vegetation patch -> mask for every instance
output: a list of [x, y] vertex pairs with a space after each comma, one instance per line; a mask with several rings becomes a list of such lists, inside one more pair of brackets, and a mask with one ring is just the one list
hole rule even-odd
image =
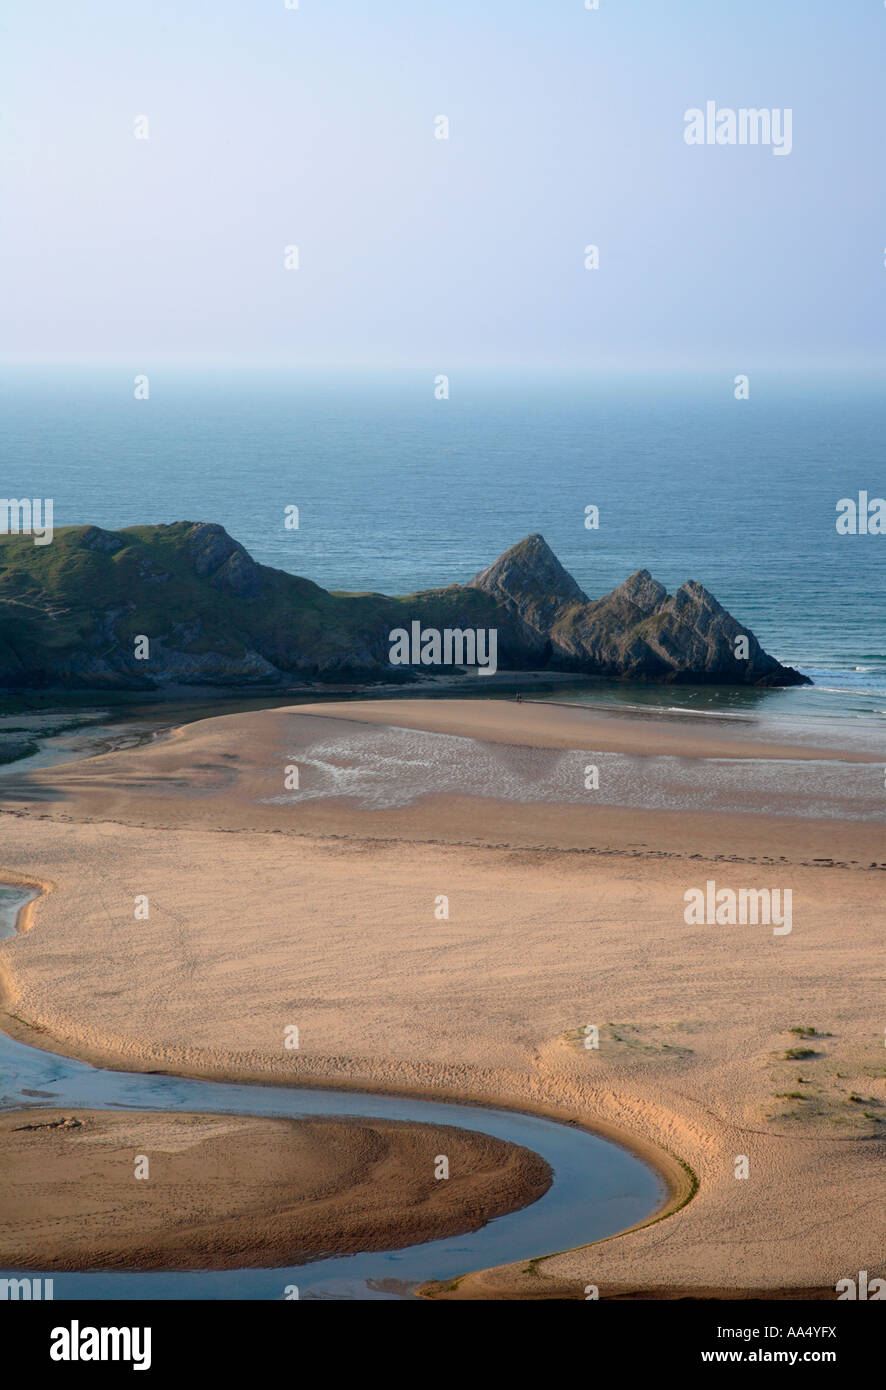
[[692, 1047], [687, 1046], [681, 1035], [691, 1030], [691, 1025], [683, 1020], [652, 1024], [618, 1023], [608, 1022], [598, 1027], [596, 1036], [588, 1031], [593, 1025], [572, 1029], [561, 1035], [563, 1043], [577, 1050], [586, 1050], [595, 1056], [621, 1059], [651, 1057], [678, 1060], [694, 1056]]
[[[851, 1044], [840, 1041], [836, 1034], [810, 1026], [795, 1026], [784, 1030], [788, 1037], [817, 1040], [818, 1047], [791, 1046], [773, 1056], [769, 1067], [773, 1089], [765, 1113], [766, 1120], [781, 1125], [829, 1128], [853, 1137], [875, 1137], [881, 1133], [886, 1108], [886, 1067], [870, 1061], [873, 1049], [860, 1042]], [[789, 1065], [799, 1060], [804, 1062], [803, 1073], [791, 1072]]]

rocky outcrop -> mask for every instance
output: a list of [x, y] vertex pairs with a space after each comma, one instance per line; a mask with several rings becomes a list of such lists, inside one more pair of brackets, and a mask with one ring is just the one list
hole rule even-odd
[[496, 629], [499, 670], [560, 670], [631, 679], [772, 685], [805, 683], [807, 678], [779, 664], [699, 583], [686, 582], [672, 596], [645, 570], [638, 571], [605, 597], [590, 600], [538, 534], [529, 536], [468, 582], [397, 598], [375, 593], [331, 593], [309, 581], [259, 564], [219, 524], [185, 522], [111, 532], [95, 526], [57, 529], [51, 546], [33, 547], [30, 537], [6, 536], [0, 544], [0, 686], [66, 685], [71, 687], [148, 689], [186, 685], [270, 687], [298, 679], [337, 681], [409, 680], [441, 669], [391, 667], [390, 633], [417, 622], [422, 629]]
[[545, 636], [561, 609], [575, 603], [588, 603], [587, 597], [561, 564], [542, 536], [536, 533], [528, 537], [507, 551], [497, 560], [470, 580], [468, 586], [486, 592], [506, 611], [517, 617], [535, 632]]
[[672, 597], [642, 570], [627, 583], [642, 578], [641, 606], [624, 594], [624, 586], [557, 621], [552, 637], [555, 664], [585, 670], [591, 667], [608, 675], [662, 681], [682, 681], [761, 685], [800, 683], [804, 680], [763, 651], [755, 636], [732, 617], [704, 587], [692, 580], [680, 586]]
[[703, 586], [692, 580], [681, 585], [673, 596], [644, 569], [638, 570], [613, 591], [598, 600], [588, 600], [540, 535], [535, 534], [518, 544], [470, 581], [470, 585], [485, 590], [514, 612], [534, 631], [545, 635], [550, 643], [550, 667], [621, 678], [702, 683], [766, 685], [809, 684], [808, 679], [766, 653], [750, 630], [738, 623]]
[[214, 588], [238, 597], [254, 597], [262, 590], [262, 567], [256, 563], [241, 544], [232, 539], [221, 525], [214, 523], [197, 523], [188, 533], [188, 547], [196, 574], [207, 578]]

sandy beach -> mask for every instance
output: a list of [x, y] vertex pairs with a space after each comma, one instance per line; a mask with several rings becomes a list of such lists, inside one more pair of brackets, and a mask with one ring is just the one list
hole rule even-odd
[[[152, 745], [6, 779], [0, 791], [0, 879], [36, 882], [44, 889], [16, 937], [0, 946], [5, 1030], [24, 1040], [104, 1065], [208, 1077], [338, 1086], [492, 1103], [545, 1114], [614, 1135], [658, 1165], [671, 1181], [671, 1215], [629, 1233], [523, 1267], [468, 1276], [450, 1297], [582, 1297], [589, 1282], [602, 1293], [826, 1289], [861, 1269], [882, 1274], [886, 1092], [882, 1026], [883, 820], [758, 814], [683, 804], [655, 810], [607, 803], [605, 778], [593, 800], [560, 802], [549, 762], [567, 752], [680, 761], [690, 786], [708, 787], [716, 769], [783, 760], [788, 784], [795, 767], [826, 765], [850, 793], [875, 762], [844, 750], [778, 747], [712, 721], [703, 729], [506, 701], [401, 700], [298, 707], [206, 719]], [[720, 887], [792, 891], [792, 931], [779, 937], [765, 924], [686, 924], [685, 893], [712, 880]], [[400, 800], [348, 795], [349, 746], [407, 729], [429, 736], [418, 767], [385, 768], [386, 785], [402, 783]], [[506, 795], [457, 794], [438, 774], [459, 761], [496, 757]], [[337, 795], [313, 794], [310, 769], [320, 766], [341, 782]], [[300, 1050], [286, 1051], [284, 1029], [299, 1026]], [[587, 1026], [598, 1028], [598, 1048], [586, 1048]], [[298, 792], [286, 787], [292, 766], [300, 769]], [[555, 791], [533, 800], [532, 783]]]

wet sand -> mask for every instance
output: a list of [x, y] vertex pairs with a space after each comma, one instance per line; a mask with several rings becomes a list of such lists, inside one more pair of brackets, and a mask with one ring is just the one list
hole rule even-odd
[[[605, 1291], [825, 1289], [862, 1268], [881, 1275], [886, 1103], [882, 1025], [883, 823], [685, 810], [657, 811], [442, 795], [433, 789], [395, 809], [363, 809], [347, 797], [277, 802], [294, 750], [362, 726], [356, 705], [327, 706], [208, 719], [159, 744], [21, 778], [0, 811], [3, 849], [0, 875], [38, 880], [47, 891], [30, 914], [30, 929], [0, 948], [8, 1030], [31, 1042], [107, 1065], [225, 1078], [336, 1085], [497, 1103], [586, 1124], [659, 1158], [676, 1194], [689, 1168], [699, 1181], [696, 1196], [665, 1220], [532, 1267], [471, 1276], [457, 1287], [459, 1296], [557, 1296], [593, 1283]], [[372, 720], [447, 725], [510, 748], [597, 747], [608, 738], [633, 756], [659, 744], [659, 724], [605, 719], [616, 731], [576, 729], [571, 712], [490, 702], [395, 702], [370, 706]], [[781, 938], [764, 925], [686, 925], [683, 894], [712, 878], [721, 886], [793, 890], [793, 929]], [[773, 757], [771, 744], [737, 754], [734, 735], [703, 731], [707, 757]], [[702, 786], [709, 770], [696, 742], [681, 746]], [[300, 1052], [284, 1051], [283, 1029], [300, 1027]], [[584, 1048], [586, 1025], [599, 1027], [599, 1048]], [[133, 915], [140, 895], [151, 904], [147, 921]], [[826, 749], [854, 776], [852, 757]], [[744, 1155], [749, 1177], [734, 1175]]]
[[[537, 1155], [487, 1136], [450, 1128], [377, 1121], [251, 1119], [232, 1116], [39, 1110], [0, 1113], [0, 1267], [50, 1271], [116, 1269], [225, 1269], [290, 1266], [318, 1256], [393, 1249], [478, 1229], [489, 1219], [536, 1201], [550, 1186], [550, 1169]], [[435, 1179], [435, 1159], [442, 1153], [449, 1159], [449, 1179]], [[135, 1178], [136, 1158], [148, 1158], [147, 1178]]]
[[575, 704], [548, 701], [417, 699], [396, 701], [370, 700], [289, 707], [291, 712], [467, 736], [486, 741], [514, 743], [522, 746], [609, 751], [638, 755], [671, 755], [689, 758], [785, 758], [814, 760], [836, 758], [851, 762], [878, 761], [875, 754], [837, 746], [816, 746], [763, 737], [755, 721], [707, 716], [663, 716], [601, 710]]

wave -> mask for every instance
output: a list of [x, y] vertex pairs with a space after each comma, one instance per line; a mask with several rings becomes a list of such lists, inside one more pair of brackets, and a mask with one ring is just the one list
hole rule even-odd
[[812, 689], [820, 693], [828, 693], [882, 697], [886, 696], [886, 672], [870, 668], [815, 668], [801, 667], [802, 672], [813, 681]]

